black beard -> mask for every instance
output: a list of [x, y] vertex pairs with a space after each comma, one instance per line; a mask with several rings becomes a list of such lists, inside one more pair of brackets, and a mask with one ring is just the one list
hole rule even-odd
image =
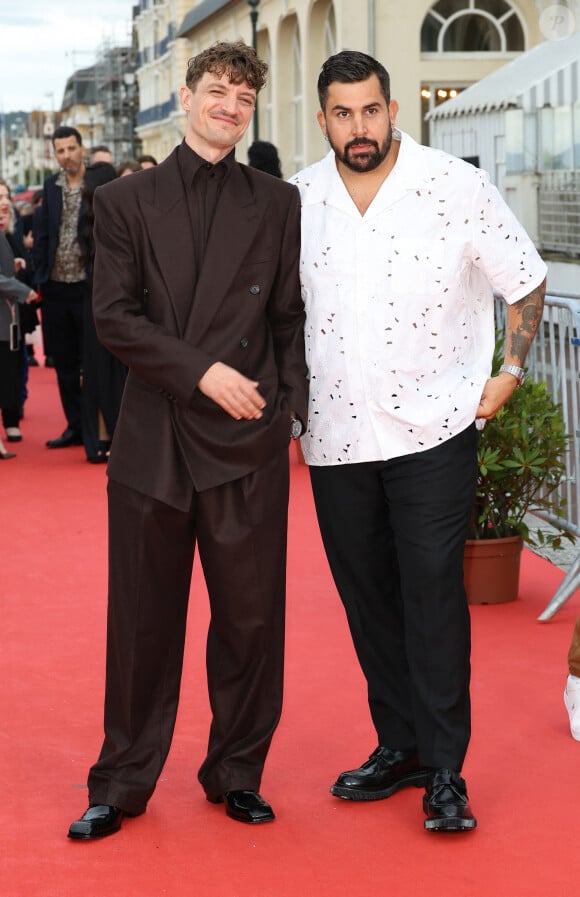
[[[336, 146], [329, 140], [331, 146], [339, 160], [349, 169], [356, 172], [368, 172], [377, 169], [386, 157], [391, 147], [392, 141], [392, 132], [388, 134], [382, 147], [380, 147], [376, 141], [362, 138], [356, 138], [345, 145], [344, 149], [342, 153], [338, 151]], [[354, 158], [349, 157], [348, 153], [351, 148], [358, 145], [367, 145], [370, 144], [373, 148], [370, 152], [358, 155]]]

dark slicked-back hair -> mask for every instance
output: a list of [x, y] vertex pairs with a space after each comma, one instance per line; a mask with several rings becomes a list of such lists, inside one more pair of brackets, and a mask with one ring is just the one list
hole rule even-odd
[[387, 71], [382, 64], [372, 57], [362, 52], [356, 51], [344, 50], [330, 57], [323, 63], [318, 82], [318, 94], [321, 110], [325, 109], [330, 85], [334, 82], [345, 83], [354, 83], [366, 80], [373, 75], [377, 76], [386, 103], [390, 104], [390, 79]]
[[82, 146], [82, 137], [80, 133], [76, 128], [68, 126], [58, 126], [55, 130], [52, 136], [52, 142], [53, 146], [56, 139], [63, 139], [65, 138], [74, 137], [77, 143]]
[[239, 84], [246, 81], [250, 87], [259, 92], [265, 84], [268, 67], [266, 63], [259, 58], [255, 50], [241, 41], [233, 42], [217, 42], [188, 61], [186, 77], [186, 85], [193, 92], [198, 82], [207, 71], [221, 78], [226, 72], [231, 83]]

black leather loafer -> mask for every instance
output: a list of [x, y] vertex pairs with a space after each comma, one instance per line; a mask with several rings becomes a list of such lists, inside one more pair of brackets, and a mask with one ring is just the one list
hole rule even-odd
[[387, 798], [400, 789], [408, 786], [425, 787], [431, 770], [421, 767], [416, 752], [394, 750], [379, 746], [361, 767], [341, 773], [334, 785], [329, 790], [334, 796], [355, 801], [371, 801]]
[[226, 814], [235, 820], [251, 824], [273, 821], [276, 818], [271, 806], [254, 790], [233, 790], [215, 798], [208, 797], [209, 801], [213, 803], [225, 802]]
[[476, 828], [477, 822], [471, 810], [467, 795], [466, 784], [459, 774], [449, 769], [439, 769], [433, 773], [427, 785], [425, 794], [423, 798], [423, 809], [427, 818], [424, 823], [425, 829], [432, 831], [455, 832], [472, 830]]
[[113, 834], [119, 831], [124, 816], [130, 817], [132, 815], [114, 806], [106, 805], [91, 805], [80, 819], [71, 824], [68, 834], [68, 838], [83, 840], [93, 840]]
[[80, 432], [69, 427], [58, 437], [47, 441], [46, 446], [51, 449], [58, 448], [63, 448], [71, 446], [78, 446], [82, 445], [82, 436]]

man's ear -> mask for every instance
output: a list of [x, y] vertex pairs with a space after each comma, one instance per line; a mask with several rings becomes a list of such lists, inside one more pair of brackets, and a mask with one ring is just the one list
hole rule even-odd
[[388, 107], [390, 120], [391, 122], [391, 126], [395, 126], [396, 120], [398, 114], [399, 108], [399, 103], [395, 100], [391, 100]]
[[324, 138], [327, 139], [327, 128], [325, 115], [323, 110], [319, 110], [317, 114], [317, 120], [322, 131]]
[[191, 91], [188, 87], [184, 86], [180, 88], [180, 100], [183, 110], [189, 112], [190, 108]]

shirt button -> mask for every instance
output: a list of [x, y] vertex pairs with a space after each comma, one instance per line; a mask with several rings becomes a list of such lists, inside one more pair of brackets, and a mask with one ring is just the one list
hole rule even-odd
[[260, 286], [256, 284], [252, 284], [249, 289], [250, 293], [253, 295], [258, 295], [260, 292]]
[[246, 338], [242, 338], [240, 341], [240, 347], [245, 348], [248, 346], [248, 339]]

